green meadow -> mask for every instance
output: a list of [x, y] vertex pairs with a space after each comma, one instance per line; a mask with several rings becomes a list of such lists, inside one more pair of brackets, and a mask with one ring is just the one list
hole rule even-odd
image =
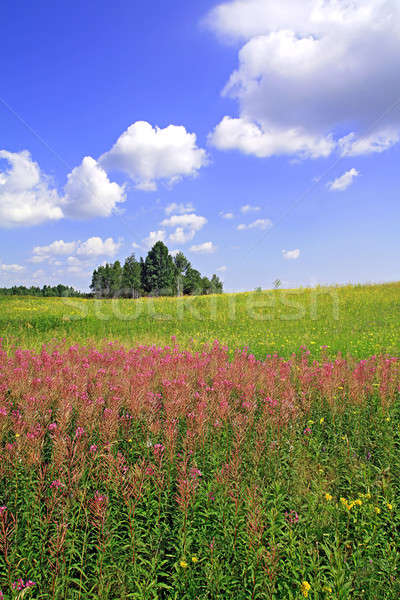
[[314, 357], [320, 357], [321, 349], [329, 355], [343, 354], [361, 358], [374, 354], [398, 354], [400, 346], [400, 282], [380, 285], [354, 285], [320, 288], [277, 290], [232, 294], [170, 298], [112, 299], [0, 297], [0, 333], [5, 347], [21, 346], [29, 348], [37, 348], [54, 340], [85, 344], [98, 344], [104, 340], [118, 340], [128, 346], [143, 344], [170, 344], [172, 335], [184, 347], [196, 348], [216, 339], [234, 349], [245, 346], [259, 358], [274, 352], [286, 357], [303, 345], [307, 346]]

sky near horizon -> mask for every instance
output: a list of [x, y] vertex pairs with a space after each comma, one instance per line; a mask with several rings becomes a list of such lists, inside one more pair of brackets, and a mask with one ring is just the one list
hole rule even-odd
[[131, 253], [144, 256], [154, 242], [161, 238], [172, 251], [181, 250], [204, 275], [219, 274], [228, 292], [271, 287], [277, 277], [285, 287], [333, 283], [399, 280], [400, 82], [400, 6], [397, 0], [234, 0], [220, 3], [213, 0], [130, 1], [88, 3], [75, 0], [3, 2], [0, 30], [1, 72], [0, 95], [0, 286], [66, 283], [87, 291], [93, 268], [106, 261], [122, 260]]

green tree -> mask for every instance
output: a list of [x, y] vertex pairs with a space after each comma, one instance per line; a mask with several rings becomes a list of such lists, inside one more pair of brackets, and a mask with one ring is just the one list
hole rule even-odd
[[146, 292], [158, 295], [171, 295], [174, 289], [175, 269], [173, 260], [169, 253], [167, 246], [163, 242], [158, 241], [149, 252], [145, 260], [144, 269], [144, 288]]
[[174, 258], [174, 262], [176, 274], [176, 287], [177, 295], [180, 296], [183, 294], [183, 284], [185, 275], [187, 271], [191, 266], [189, 261], [182, 252], [178, 252]]
[[204, 296], [205, 295], [212, 293], [212, 286], [210, 281], [205, 275], [202, 279], [202, 288], [201, 292]]
[[123, 268], [122, 275], [122, 285], [124, 296], [136, 298], [140, 296], [141, 284], [142, 286], [141, 277], [141, 264], [143, 263], [137, 261], [134, 254], [132, 254], [126, 258]]
[[109, 296], [112, 297], [118, 296], [121, 292], [122, 288], [122, 275], [123, 271], [119, 259], [110, 266], [110, 279], [109, 292]]
[[219, 294], [223, 293], [223, 284], [219, 277], [214, 274], [213, 273], [211, 280], [211, 293], [215, 294]]
[[191, 295], [200, 294], [202, 290], [202, 278], [200, 272], [190, 267], [186, 271], [185, 276], [183, 282], [183, 290], [184, 294]]

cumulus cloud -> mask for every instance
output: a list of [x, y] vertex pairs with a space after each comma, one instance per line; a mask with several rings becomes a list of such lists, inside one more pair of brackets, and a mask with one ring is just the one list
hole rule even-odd
[[33, 255], [29, 262], [37, 263], [42, 262], [51, 258], [55, 256], [63, 256], [68, 255], [74, 252], [79, 242], [74, 241], [70, 242], [65, 242], [62, 240], [57, 240], [46, 246], [35, 246], [33, 249]]
[[160, 224], [165, 227], [174, 227], [176, 228], [174, 232], [170, 234], [168, 238], [170, 242], [174, 243], [183, 244], [192, 240], [197, 232], [204, 227], [207, 222], [207, 219], [194, 213], [187, 214], [173, 215], [165, 219]]
[[227, 268], [224, 264], [223, 266], [221, 266], [216, 269], [218, 273], [219, 272], [226, 272], [227, 270]]
[[67, 216], [78, 219], [84, 219], [98, 217], [109, 217], [117, 208], [119, 203], [123, 203], [126, 199], [124, 187], [119, 186], [117, 183], [110, 181], [105, 171], [96, 160], [89, 156], [85, 156], [80, 166], [74, 168], [68, 176], [67, 183], [65, 187], [65, 195], [64, 199], [65, 205], [64, 211]]
[[[289, 155], [314, 158], [327, 156], [335, 149], [346, 155], [358, 155], [384, 151], [400, 140], [400, 114], [398, 110], [387, 110], [400, 95], [400, 79], [396, 76], [400, 68], [400, 5], [397, 0], [304, 0], [232, 0], [217, 5], [207, 17], [208, 25], [222, 38], [233, 39], [241, 44], [237, 66], [222, 92], [238, 101], [239, 113], [238, 117], [225, 116], [211, 135], [211, 142], [220, 149], [238, 149], [244, 153], [264, 157], [275, 155]], [[337, 131], [345, 132], [338, 137]]]
[[253, 222], [249, 224], [239, 224], [237, 228], [238, 230], [255, 229], [259, 229], [264, 230], [268, 229], [272, 227], [272, 221], [269, 219], [258, 219]]
[[20, 272], [25, 270], [25, 267], [21, 265], [17, 264], [4, 264], [0, 262], [0, 271], [4, 273], [20, 273]]
[[100, 163], [108, 170], [115, 170], [124, 172], [135, 182], [136, 188], [145, 191], [155, 191], [157, 187], [157, 181], [162, 180], [171, 185], [185, 176], [194, 176], [203, 165], [207, 164], [207, 156], [205, 151], [197, 146], [195, 134], [187, 132], [184, 126], [170, 125], [163, 129], [157, 127], [153, 128], [150, 123], [143, 121], [137, 121], [124, 131], [111, 149], [100, 157]]
[[300, 250], [299, 249], [295, 249], [293, 250], [282, 250], [283, 258], [286, 260], [295, 260], [299, 258], [300, 254]]
[[293, 128], [285, 130], [271, 125], [258, 124], [245, 118], [233, 118], [225, 116], [209, 137], [210, 142], [220, 150], [229, 150], [236, 149], [246, 154], [251, 154], [261, 158], [270, 157], [274, 155], [298, 155], [303, 158], [315, 158], [329, 156], [335, 145], [331, 136], [322, 136], [310, 134], [302, 127]]
[[342, 191], [346, 190], [350, 186], [351, 186], [355, 178], [361, 174], [354, 167], [342, 175], [331, 182], [327, 183], [328, 188], [332, 191]]
[[33, 248], [32, 255], [30, 262], [35, 263], [40, 263], [45, 261], [56, 266], [63, 265], [62, 259], [70, 266], [77, 266], [82, 265], [82, 262], [88, 262], [101, 256], [110, 257], [114, 257], [121, 245], [121, 241], [114, 241], [111, 237], [103, 240], [102, 238], [95, 236], [83, 241], [76, 241], [66, 242], [63, 240], [57, 240], [46, 246], [36, 246]]
[[113, 257], [118, 251], [121, 245], [121, 241], [115, 241], [110, 237], [104, 240], [99, 237], [95, 236], [88, 239], [87, 241], [80, 243], [77, 249], [76, 254], [81, 257], [92, 258], [100, 256], [104, 256]]
[[9, 168], [3, 172], [0, 168], [0, 226], [8, 228], [37, 225], [50, 221], [57, 221], [63, 217], [63, 211], [61, 207], [61, 201], [56, 190], [51, 186], [49, 178], [41, 172], [38, 164], [32, 161], [30, 153], [26, 150], [16, 153], [0, 150], [0, 158], [5, 160]]
[[189, 214], [174, 215], [162, 221], [161, 225], [168, 227], [172, 227], [179, 226], [186, 227], [198, 231], [207, 223], [207, 219], [205, 217], [197, 215], [194, 213]]
[[218, 214], [223, 218], [229, 220], [233, 219], [234, 218], [234, 214], [231, 212], [224, 212], [222, 211]]
[[240, 210], [241, 210], [241, 212], [245, 214], [251, 212], [256, 212], [260, 210], [260, 208], [261, 207], [252, 205], [246, 204], [248, 205], [243, 205]]
[[193, 213], [195, 209], [194, 208], [192, 204], [192, 203], [183, 204], [183, 203], [176, 204], [178, 203], [171, 203], [165, 208], [165, 212], [168, 216], [174, 213], [177, 214]]
[[160, 241], [165, 242], [166, 238], [166, 231], [164, 230], [159, 230], [155, 231], [151, 231], [147, 237], [143, 239], [143, 246], [147, 249], [151, 249], [154, 244], [158, 241]]
[[217, 248], [216, 247], [213, 243], [214, 242], [208, 241], [210, 242], [205, 242], [201, 244], [191, 246], [190, 249], [191, 252], [205, 254], [210, 254], [215, 252]]

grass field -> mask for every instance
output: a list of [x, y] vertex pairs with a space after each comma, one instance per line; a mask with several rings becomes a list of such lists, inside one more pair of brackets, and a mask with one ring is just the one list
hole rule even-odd
[[276, 352], [283, 356], [288, 356], [302, 345], [307, 345], [313, 356], [320, 356], [320, 346], [326, 346], [330, 356], [340, 352], [361, 358], [374, 354], [398, 352], [400, 347], [400, 282], [383, 285], [355, 286], [277, 291], [198, 297], [141, 299], [137, 300], [93, 300], [46, 298], [0, 297], [0, 334], [6, 346], [16, 345], [38, 349], [42, 343], [65, 338], [72, 343], [99, 343], [105, 339], [118, 340], [129, 346], [141, 344], [169, 344], [173, 335], [184, 347], [199, 347], [201, 343], [216, 339], [233, 349], [247, 345], [258, 358]]
[[393, 600], [400, 597], [400, 387], [399, 328], [400, 284], [285, 291], [207, 297], [105, 301], [0, 297], [0, 600], [319, 600]]

